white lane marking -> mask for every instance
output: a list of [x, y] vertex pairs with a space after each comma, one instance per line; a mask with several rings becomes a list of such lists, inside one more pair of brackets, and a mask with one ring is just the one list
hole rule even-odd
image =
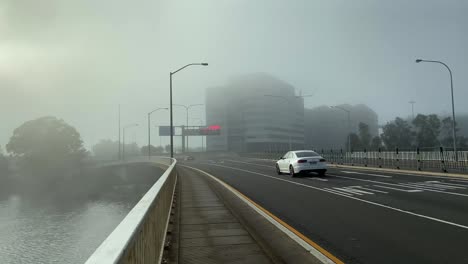
[[468, 181], [466, 180], [460, 180], [446, 179], [445, 177], [445, 180], [448, 180], [456, 182], [468, 183]]
[[261, 164], [257, 164], [248, 162], [238, 161], [234, 160], [230, 160], [226, 159], [225, 161], [233, 162], [235, 163], [239, 163], [251, 165], [258, 166], [266, 167], [271, 169], [275, 169], [275, 164], [273, 164], [270, 166]]
[[415, 183], [413, 184], [427, 186], [436, 188], [447, 189], [467, 189], [463, 187], [462, 187], [446, 185], [442, 184], [430, 183]]
[[[373, 185], [376, 187], [387, 189], [395, 190], [405, 192], [411, 193], [418, 192], [422, 192], [422, 190], [406, 190], [392, 187], [377, 185]], [[404, 187], [403, 185], [402, 187]], [[408, 188], [407, 186], [406, 188]]]
[[415, 188], [426, 188], [438, 190], [446, 190], [447, 188], [438, 187], [429, 185], [413, 183], [402, 183], [405, 185], [413, 186]]
[[[448, 221], [441, 219], [412, 212], [382, 204], [347, 195], [338, 194], [338, 193], [331, 191], [308, 185], [303, 184], [296, 182], [283, 179], [260, 173], [254, 172], [233, 167], [223, 166], [224, 165], [211, 164], [211, 166], [215, 166], [222, 167], [234, 170], [243, 171], [248, 173], [255, 174], [260, 176], [282, 181], [301, 186], [337, 195], [365, 203], [384, 208], [399, 212], [418, 217], [449, 225], [454, 226], [468, 230], [468, 226], [463, 225]], [[344, 177], [347, 178], [349, 177]]]
[[349, 196], [353, 196], [352, 194], [345, 192], [343, 192], [336, 190], [328, 188], [324, 188], [322, 189], [330, 192], [333, 193], [337, 194], [336, 193], [343, 195]]
[[429, 181], [432, 182], [439, 184], [454, 186], [468, 188], [468, 185], [456, 184], [447, 182], [433, 181]]
[[365, 175], [379, 177], [388, 178], [392, 178], [392, 176], [384, 175], [377, 174], [365, 173], [358, 172], [348, 171], [341, 171], [341, 172], [349, 174], [354, 174]]
[[[389, 173], [397, 175], [408, 176], [424, 177], [437, 179], [454, 181], [468, 183], [468, 179], [464, 180], [464, 179], [460, 177], [447, 175], [448, 176], [440, 176], [424, 174], [417, 174], [407, 173], [399, 171], [381, 171], [384, 173]], [[344, 169], [342, 168], [338, 167], [335, 169]], [[346, 168], [349, 169], [353, 170], [353, 168]], [[362, 170], [365, 171], [367, 170]]]
[[[240, 196], [239, 192], [229, 185], [225, 183], [216, 177], [202, 170], [192, 167], [181, 165], [194, 170], [204, 174], [211, 178], [219, 183], [244, 202], [250, 207], [265, 218], [271, 223], [286, 234], [300, 245], [311, 254], [315, 256], [320, 261], [325, 264], [335, 264], [335, 262], [330, 259], [318, 250], [306, 242], [290, 230], [288, 229], [269, 215], [256, 206], [251, 202], [241, 195]], [[213, 165], [216, 166], [221, 166], [219, 165]]]
[[352, 187], [357, 188], [367, 190], [369, 191], [381, 193], [387, 194], [389, 193], [384, 191], [378, 190], [376, 190], [360, 186], [354, 186]]
[[358, 192], [356, 192], [350, 189], [335, 187], [331, 187], [335, 190], [343, 192], [346, 192], [357, 195], [364, 195]]
[[326, 182], [329, 180], [326, 179], [314, 177], [307, 177], [304, 179], [313, 180], [322, 181]]
[[326, 190], [332, 193], [336, 194], [350, 196], [354, 196], [351, 194], [342, 192], [328, 188], [324, 188], [323, 190]]
[[411, 187], [415, 189], [418, 189], [426, 191], [436, 192], [441, 193], [454, 195], [468, 197], [468, 195], [466, 194], [457, 193], [451, 192], [443, 191], [432, 189], [431, 189], [424, 187], [414, 187], [410, 185], [402, 183], [400, 186], [409, 185], [407, 186]]
[[364, 194], [368, 194], [373, 195], [375, 194], [367, 191], [365, 191], [358, 189], [356, 189], [352, 187], [343, 187], [344, 189], [348, 189], [353, 191], [356, 192]]
[[359, 181], [371, 182], [372, 183], [382, 184], [394, 186], [401, 187], [399, 184], [396, 184], [384, 182], [371, 180], [364, 179], [358, 178], [354, 178], [343, 176], [329, 174], [329, 175], [334, 177], [347, 179]]

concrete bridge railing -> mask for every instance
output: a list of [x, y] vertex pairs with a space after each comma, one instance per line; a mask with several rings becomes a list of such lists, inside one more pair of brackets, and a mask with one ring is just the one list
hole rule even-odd
[[149, 190], [107, 238], [103, 242], [89, 258], [85, 264], [138, 263], [160, 263], [162, 258], [167, 229], [169, 221], [171, 207], [177, 179], [177, 174], [175, 168], [176, 160], [168, 158], [154, 158], [150, 161], [146, 158], [146, 162], [153, 162], [160, 165], [167, 165], [168, 167], [164, 173]]

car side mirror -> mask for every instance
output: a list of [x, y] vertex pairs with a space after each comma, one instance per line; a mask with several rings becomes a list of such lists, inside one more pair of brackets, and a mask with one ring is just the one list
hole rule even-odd
[[283, 157], [278, 158], [281, 160], [286, 159]]

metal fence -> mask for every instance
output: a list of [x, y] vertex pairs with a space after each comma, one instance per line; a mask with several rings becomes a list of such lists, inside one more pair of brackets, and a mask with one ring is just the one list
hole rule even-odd
[[406, 169], [424, 171], [460, 172], [468, 172], [468, 151], [445, 151], [442, 147], [437, 150], [426, 150], [422, 151], [418, 149], [411, 151], [401, 151], [397, 149], [393, 151], [370, 151], [364, 150], [360, 151], [346, 152], [339, 150], [323, 150], [319, 151], [321, 155], [331, 163], [336, 164], [356, 165], [368, 167], [390, 168], [399, 169]]
[[[437, 149], [428, 149], [402, 150], [396, 149], [392, 151], [375, 150], [369, 151], [365, 150], [347, 152], [343, 150], [315, 150], [319, 153], [331, 164], [338, 164], [356, 166], [387, 168], [427, 171], [458, 172], [468, 173], [468, 151], [447, 151], [442, 148]], [[272, 159], [279, 159], [284, 153], [269, 152], [267, 153], [250, 153], [245, 155], [255, 158]]]
[[86, 262], [86, 264], [142, 263], [160, 263], [162, 258], [172, 202], [177, 180], [177, 174], [175, 169], [176, 161], [175, 159], [154, 158], [150, 161], [160, 165], [165, 165], [169, 166], [165, 172], [128, 214], [114, 230], [95, 251]]

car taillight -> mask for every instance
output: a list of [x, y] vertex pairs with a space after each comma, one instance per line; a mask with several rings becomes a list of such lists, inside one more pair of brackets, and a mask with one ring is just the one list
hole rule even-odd
[[326, 160], [325, 159], [321, 159], [318, 161], [322, 162], [326, 162]]
[[298, 163], [306, 163], [308, 161], [306, 160], [298, 160]]

